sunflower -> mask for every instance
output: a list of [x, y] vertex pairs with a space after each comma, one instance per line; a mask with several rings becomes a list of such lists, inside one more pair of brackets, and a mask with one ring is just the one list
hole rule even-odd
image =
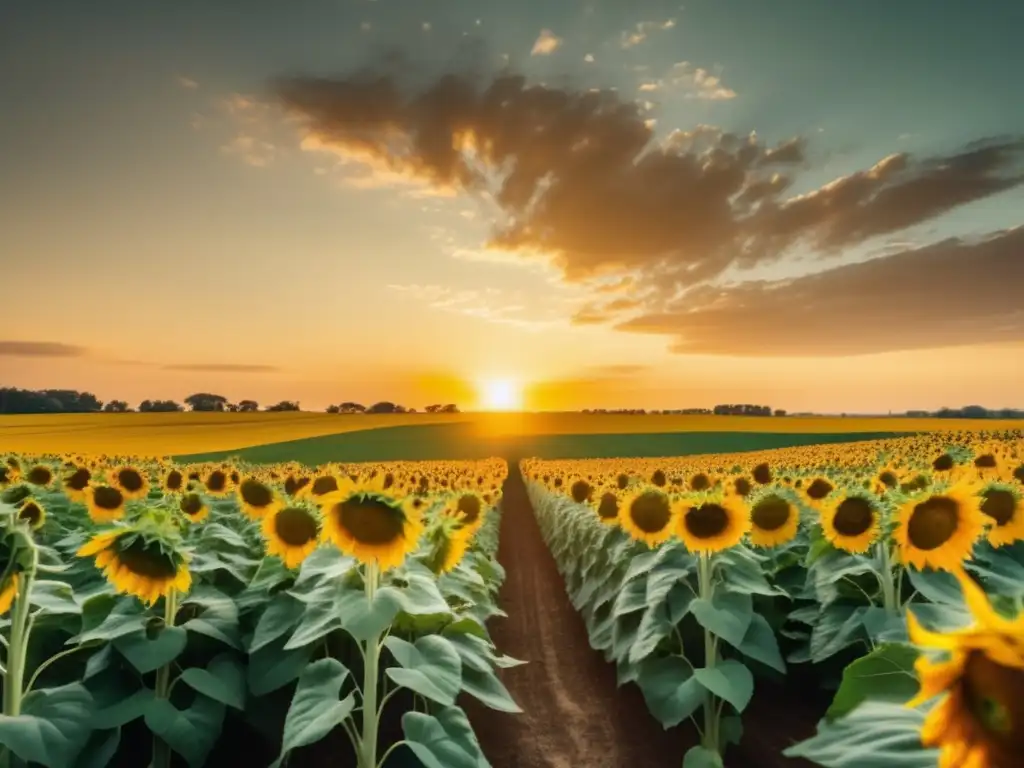
[[341, 487], [339, 477], [332, 473], [329, 472], [316, 475], [313, 479], [296, 491], [295, 496], [309, 498], [315, 500], [321, 498], [331, 493], [339, 491]]
[[373, 491], [368, 492], [356, 486], [350, 490], [342, 490], [321, 499], [321, 509], [323, 513], [322, 540], [333, 542], [342, 552], [353, 556], [363, 563], [376, 562], [381, 570], [400, 565], [408, 553], [415, 549], [423, 528], [421, 514], [410, 505]]
[[85, 490], [85, 500], [90, 518], [96, 523], [106, 523], [120, 518], [124, 515], [125, 507], [127, 500], [121, 490], [115, 487], [103, 485], [90, 485]]
[[207, 517], [209, 513], [209, 509], [204, 500], [200, 494], [192, 492], [185, 494], [180, 498], [179, 505], [179, 510], [190, 522], [198, 522]]
[[821, 511], [820, 520], [824, 536], [834, 547], [853, 554], [860, 554], [867, 551], [878, 535], [881, 521], [881, 511], [876, 501], [868, 494], [857, 491], [835, 494], [825, 502]]
[[618, 510], [618, 523], [634, 540], [644, 542], [650, 547], [654, 547], [664, 542], [672, 535], [675, 512], [670, 497], [654, 485], [640, 486], [636, 491], [621, 497]]
[[578, 504], [584, 504], [588, 502], [593, 492], [593, 488], [589, 482], [582, 478], [576, 478], [569, 484], [569, 494], [573, 501]]
[[55, 477], [52, 469], [48, 466], [44, 464], [37, 464], [29, 469], [24, 475], [24, 480], [30, 484], [42, 487], [48, 486], [53, 482]]
[[803, 490], [804, 494], [813, 506], [822, 501], [832, 493], [835, 489], [834, 483], [826, 477], [820, 476], [816, 476], [809, 482]]
[[797, 508], [786, 498], [779, 493], [770, 492], [761, 494], [749, 501], [751, 525], [750, 530], [750, 542], [756, 547], [774, 547], [790, 541], [796, 536], [799, 528], [799, 514]]
[[188, 483], [188, 479], [184, 472], [180, 469], [172, 467], [164, 475], [161, 482], [161, 487], [165, 494], [174, 494], [179, 493], [185, 490]]
[[0, 490], [4, 489], [18, 480], [21, 474], [14, 468], [10, 467], [5, 464], [0, 464]]
[[939, 696], [944, 696], [927, 715], [921, 731], [922, 745], [940, 750], [939, 768], [1006, 768], [1020, 764], [1020, 757], [1024, 752], [1024, 643], [1024, 613], [1011, 620], [994, 612], [983, 591], [961, 568], [954, 572], [960, 582], [966, 603], [974, 619], [972, 626], [946, 633], [933, 632], [923, 628], [911, 611], [907, 617], [909, 638], [917, 645], [949, 654], [944, 661], [936, 661], [923, 654], [915, 664], [920, 682], [919, 694], [906, 705], [914, 707]]
[[891, 466], [886, 466], [879, 471], [875, 478], [879, 488], [885, 491], [893, 490], [899, 487], [900, 483], [900, 476], [897, 470]]
[[267, 554], [279, 556], [288, 568], [297, 568], [318, 546], [319, 522], [314, 511], [300, 505], [288, 505], [270, 512], [262, 517], [262, 531], [267, 543], [266, 548]]
[[486, 507], [481, 495], [473, 491], [459, 492], [451, 497], [446, 504], [442, 514], [453, 517], [461, 521], [462, 526], [473, 532], [477, 531], [483, 524], [485, 517]]
[[971, 555], [975, 541], [983, 533], [984, 517], [980, 511], [978, 499], [974, 497], [969, 486], [960, 484], [943, 491], [928, 492], [912, 498], [900, 507], [893, 536], [900, 549], [901, 562], [921, 569], [927, 566], [939, 570], [954, 570]]
[[292, 474], [285, 478], [284, 489], [287, 494], [294, 497], [299, 495], [303, 488], [311, 482], [310, 478], [305, 476]]
[[603, 492], [595, 493], [591, 503], [601, 523], [608, 525], [616, 525], [618, 521], [619, 510], [620, 508], [618, 495], [613, 490], [604, 490]]
[[4, 615], [10, 610], [19, 588], [19, 574], [16, 572], [10, 572], [0, 587], [0, 616]]
[[210, 495], [219, 497], [226, 496], [231, 490], [231, 480], [228, 471], [222, 468], [213, 468], [206, 473], [201, 479], [205, 492]]
[[106, 472], [111, 485], [121, 490], [126, 500], [144, 499], [148, 495], [149, 487], [149, 480], [143, 472], [132, 466], [121, 466]]
[[165, 596], [173, 589], [182, 593], [187, 592], [192, 584], [186, 557], [160, 538], [150, 538], [138, 531], [128, 528], [98, 533], [76, 552], [79, 557], [95, 556], [95, 567], [102, 569], [107, 580], [121, 593], [134, 595], [148, 605], [152, 605], [160, 596]]
[[258, 519], [272, 513], [281, 507], [281, 502], [277, 494], [271, 487], [254, 477], [250, 476], [242, 479], [236, 488], [236, 492], [240, 505], [247, 516], [253, 519]]
[[753, 467], [750, 474], [754, 481], [761, 485], [766, 485], [772, 482], [773, 476], [772, 470], [770, 464], [766, 462], [762, 462]]
[[63, 478], [63, 490], [65, 494], [71, 501], [78, 502], [83, 502], [87, 496], [85, 492], [92, 478], [92, 473], [88, 468], [82, 467], [77, 467]]
[[436, 527], [429, 536], [431, 551], [426, 562], [428, 566], [435, 574], [440, 575], [451, 571], [462, 561], [468, 549], [469, 544], [472, 539], [472, 533], [468, 529], [455, 526], [442, 524]]
[[730, 548], [738, 544], [751, 527], [751, 519], [749, 511], [733, 497], [724, 496], [719, 498], [701, 496], [696, 498], [684, 498], [678, 503], [679, 511], [678, 535], [690, 552], [710, 554]]
[[743, 475], [738, 475], [731, 478], [725, 486], [727, 493], [744, 498], [750, 495], [753, 490], [753, 484], [747, 476]]
[[1012, 485], [1000, 483], [991, 483], [981, 491], [980, 511], [985, 515], [990, 526], [987, 535], [988, 542], [994, 547], [999, 547], [1013, 543], [1024, 538], [1024, 500], [1021, 493]]
[[18, 509], [18, 516], [19, 520], [26, 522], [32, 530], [39, 530], [45, 522], [46, 515], [45, 510], [41, 504], [33, 498], [29, 497], [22, 501]]

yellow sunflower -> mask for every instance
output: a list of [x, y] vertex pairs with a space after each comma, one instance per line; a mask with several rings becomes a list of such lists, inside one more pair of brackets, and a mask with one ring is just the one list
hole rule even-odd
[[790, 541], [796, 536], [799, 529], [799, 512], [794, 504], [779, 493], [771, 492], [761, 494], [749, 500], [750, 518], [751, 522], [749, 536], [751, 545], [761, 547], [774, 547]]
[[459, 520], [464, 527], [473, 532], [478, 531], [485, 521], [486, 506], [481, 495], [473, 491], [463, 491], [452, 495], [446, 503], [443, 513]]
[[824, 536], [834, 547], [853, 554], [865, 553], [878, 536], [881, 522], [881, 511], [876, 501], [868, 494], [857, 491], [835, 494], [823, 503], [820, 515], [820, 522]]
[[20, 473], [15, 469], [10, 467], [5, 464], [0, 464], [0, 490], [5, 489], [19, 479]]
[[30, 497], [23, 500], [18, 507], [18, 519], [27, 523], [32, 530], [37, 530], [41, 528], [45, 522], [46, 515], [44, 507], [35, 499]]
[[365, 492], [357, 488], [349, 491], [339, 491], [320, 500], [323, 517], [321, 539], [332, 542], [343, 552], [354, 557], [363, 563], [377, 562], [380, 569], [384, 570], [401, 564], [408, 553], [415, 549], [423, 529], [422, 515], [409, 504], [376, 492]]
[[678, 503], [678, 535], [690, 552], [709, 554], [730, 548], [738, 544], [751, 527], [750, 512], [734, 497], [724, 496], [720, 498], [699, 496], [682, 498]]
[[618, 510], [618, 523], [634, 540], [644, 542], [650, 547], [655, 547], [672, 536], [676, 512], [670, 497], [658, 487], [652, 485], [640, 486], [632, 492], [624, 495], [620, 498]]
[[232, 485], [229, 471], [223, 468], [218, 467], [209, 470], [202, 476], [201, 480], [204, 492], [212, 496], [219, 497], [223, 497], [230, 493]]
[[16, 572], [10, 572], [0, 587], [0, 616], [5, 615], [10, 609], [18, 592], [19, 582], [19, 574]]
[[187, 489], [188, 481], [186, 474], [180, 468], [172, 467], [166, 471], [161, 482], [161, 487], [165, 494], [175, 494], [180, 493]]
[[198, 522], [207, 517], [209, 513], [209, 509], [203, 498], [199, 493], [192, 492], [182, 495], [179, 502], [179, 511], [191, 522]]
[[114, 468], [107, 472], [107, 477], [111, 485], [121, 490], [126, 500], [133, 500], [145, 498], [148, 494], [149, 488], [149, 481], [144, 472], [135, 467], [127, 465]]
[[963, 561], [971, 556], [974, 544], [984, 530], [984, 518], [979, 508], [979, 502], [968, 485], [961, 484], [942, 491], [935, 490], [915, 496], [901, 506], [898, 512], [894, 538], [900, 549], [901, 563], [921, 569], [927, 567], [939, 570], [955, 570]]
[[313, 477], [309, 482], [297, 490], [295, 494], [296, 497], [305, 498], [316, 500], [329, 494], [341, 490], [341, 479], [335, 474], [331, 472], [321, 472]]
[[468, 528], [442, 524], [433, 529], [429, 537], [431, 550], [426, 562], [434, 573], [440, 575], [451, 571], [461, 562], [467, 551], [472, 538], [472, 533]]
[[906, 705], [914, 707], [938, 696], [944, 697], [928, 714], [922, 728], [921, 739], [923, 746], [940, 749], [939, 768], [1008, 768], [1019, 765], [1024, 751], [1024, 613], [1013, 619], [1005, 618], [994, 611], [983, 591], [961, 568], [954, 570], [975, 623], [970, 627], [945, 633], [924, 630], [911, 611], [907, 617], [908, 633], [912, 642], [924, 648], [944, 652], [948, 658], [938, 662], [923, 654], [915, 664], [921, 684], [918, 695]]
[[265, 515], [262, 519], [261, 527], [266, 543], [267, 554], [279, 556], [288, 568], [296, 568], [318, 547], [319, 522], [314, 511], [298, 504], [294, 504], [282, 507]]
[[618, 518], [620, 505], [618, 495], [615, 491], [608, 489], [594, 493], [591, 505], [597, 514], [598, 518], [603, 524], [610, 525], [615, 525], [619, 522]]
[[84, 502], [86, 497], [86, 490], [92, 478], [92, 473], [88, 468], [82, 467], [78, 467], [63, 478], [63, 490], [65, 494], [71, 501], [78, 502]]
[[586, 480], [580, 477], [572, 479], [569, 485], [569, 495], [576, 504], [585, 504], [589, 501], [593, 491], [592, 485]]
[[1021, 493], [1012, 485], [1000, 483], [992, 483], [981, 491], [980, 511], [985, 515], [989, 524], [987, 538], [992, 547], [1000, 547], [1024, 539], [1024, 500]]
[[292, 474], [285, 478], [284, 489], [289, 496], [296, 497], [300, 495], [302, 491], [311, 481], [310, 477], [294, 474]]
[[816, 506], [827, 498], [835, 489], [834, 483], [829, 479], [823, 476], [816, 476], [811, 479], [803, 489], [803, 493], [812, 506]]
[[273, 512], [281, 507], [282, 503], [274, 489], [252, 476], [242, 478], [236, 489], [236, 494], [243, 512], [252, 519], [259, 519]]
[[55, 477], [53, 470], [48, 466], [44, 464], [37, 464], [29, 469], [23, 476], [25, 482], [41, 487], [45, 487], [50, 485], [54, 481]]
[[85, 490], [85, 501], [90, 518], [97, 523], [106, 523], [121, 518], [124, 514], [127, 500], [121, 490], [112, 486], [98, 485], [90, 485]]
[[186, 593], [191, 585], [191, 578], [184, 555], [160, 539], [148, 538], [141, 533], [131, 529], [118, 529], [97, 534], [76, 552], [79, 557], [94, 557], [96, 567], [102, 569], [107, 580], [121, 593], [134, 595], [148, 605], [152, 605], [160, 596], [166, 596], [173, 588], [180, 593]]

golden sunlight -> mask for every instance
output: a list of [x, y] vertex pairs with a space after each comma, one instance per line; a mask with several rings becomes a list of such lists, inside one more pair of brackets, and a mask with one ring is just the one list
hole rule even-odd
[[479, 390], [478, 399], [480, 408], [489, 411], [510, 411], [521, 410], [523, 405], [523, 394], [521, 384], [511, 379], [502, 378], [482, 380], [478, 386]]

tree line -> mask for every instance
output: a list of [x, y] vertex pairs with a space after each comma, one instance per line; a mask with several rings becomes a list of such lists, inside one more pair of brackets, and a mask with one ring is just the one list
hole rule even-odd
[[654, 415], [733, 415], [758, 416], [786, 416], [787, 412], [782, 409], [773, 409], [768, 406], [742, 404], [740, 405], [717, 405], [713, 408], [652, 409], [584, 409], [582, 413], [607, 414]]

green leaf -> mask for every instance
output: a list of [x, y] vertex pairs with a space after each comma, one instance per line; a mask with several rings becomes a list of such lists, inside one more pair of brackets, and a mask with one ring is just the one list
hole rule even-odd
[[846, 716], [866, 700], [878, 700], [904, 704], [915, 696], [920, 688], [913, 665], [920, 654], [913, 646], [899, 644], [888, 644], [877, 648], [869, 654], [849, 664], [844, 670], [842, 682], [826, 715], [826, 719], [833, 720]]
[[334, 631], [342, 628], [342, 621], [334, 599], [334, 594], [337, 590], [332, 588], [332, 595], [312, 604], [307, 604], [300, 623], [284, 646], [286, 650], [312, 644]]
[[772, 668], [782, 673], [786, 673], [786, 666], [781, 654], [776, 636], [765, 618], [759, 614], [755, 613], [744, 637], [737, 649], [743, 654]]
[[641, 664], [637, 682], [642, 691], [649, 710], [665, 729], [674, 727], [691, 715], [701, 706], [705, 698], [705, 690], [694, 677], [689, 664], [683, 659], [677, 656], [661, 658], [649, 658]]
[[907, 567], [905, 571], [913, 588], [930, 602], [950, 606], [959, 607], [963, 605], [962, 593], [956, 578], [953, 574], [942, 571], [929, 570], [924, 572], [913, 567]]
[[[446, 722], [437, 717], [417, 712], [408, 712], [403, 715], [402, 724], [405, 741], [415, 756], [425, 768], [480, 768], [482, 756], [479, 749], [479, 745], [474, 743], [467, 745], [465, 737], [455, 726], [456, 720], [450, 719]], [[442, 709], [442, 714], [449, 711]]]
[[75, 760], [74, 768], [106, 768], [113, 758], [120, 744], [121, 736], [120, 727], [108, 730], [96, 730], [92, 731], [86, 743]]
[[337, 601], [337, 610], [340, 617], [342, 628], [355, 639], [365, 641], [378, 636], [391, 625], [401, 609], [399, 590], [389, 587], [383, 587], [377, 591], [371, 605], [362, 589], [343, 589]]
[[866, 608], [862, 606], [857, 607], [835, 604], [826, 607], [820, 614], [813, 627], [810, 642], [811, 659], [817, 664], [847, 647], [854, 644], [862, 639], [863, 618]]
[[77, 636], [67, 641], [66, 645], [76, 645], [95, 640], [111, 641], [121, 637], [144, 629], [149, 616], [134, 599], [119, 599], [115, 596], [103, 594], [92, 597], [84, 602], [82, 622], [83, 631]]
[[70, 585], [62, 581], [42, 580], [33, 581], [30, 602], [41, 609], [41, 613], [54, 615], [81, 614], [82, 606], [76, 601], [74, 591]]
[[419, 638], [414, 644], [390, 635], [384, 642], [402, 668], [390, 668], [385, 672], [396, 683], [445, 706], [452, 706], [462, 685], [462, 667], [460, 654], [448, 639], [435, 634]]
[[282, 592], [275, 595], [261, 616], [256, 627], [249, 647], [250, 653], [260, 650], [270, 643], [288, 633], [299, 623], [305, 612], [305, 606], [301, 601], [286, 593]]
[[216, 701], [241, 711], [245, 708], [246, 685], [243, 668], [231, 654], [221, 654], [211, 660], [205, 669], [194, 667], [186, 669], [181, 675], [181, 681], [198, 692]]
[[325, 658], [307, 666], [301, 675], [286, 716], [282, 741], [282, 752], [270, 768], [279, 767], [291, 750], [318, 742], [344, 721], [354, 709], [355, 699], [351, 692], [344, 700], [339, 700], [341, 689], [350, 672], [335, 658]]
[[201, 695], [196, 697], [189, 709], [181, 711], [165, 699], [153, 698], [145, 710], [145, 721], [151, 732], [163, 739], [172, 750], [183, 757], [191, 768], [200, 768], [205, 764], [207, 756], [219, 737], [225, 712], [224, 706], [218, 702]]
[[516, 704], [505, 686], [491, 670], [482, 671], [464, 666], [462, 670], [461, 688], [493, 710], [511, 713], [518, 713], [522, 712], [521, 708]]
[[113, 645], [139, 672], [145, 674], [154, 671], [176, 659], [185, 648], [187, 641], [187, 632], [180, 627], [168, 627], [164, 626], [156, 631], [155, 635], [151, 640], [145, 630], [120, 637], [114, 641]]
[[278, 689], [298, 678], [309, 661], [313, 648], [310, 646], [284, 651], [283, 642], [279, 640], [265, 646], [250, 655], [246, 671], [249, 690], [255, 696], [262, 696]]
[[729, 659], [718, 661], [715, 667], [694, 668], [693, 673], [695, 678], [701, 685], [715, 695], [731, 704], [738, 712], [742, 712], [748, 704], [753, 694], [754, 684], [753, 676], [749, 669], [739, 661]]
[[92, 709], [92, 695], [79, 683], [72, 683], [61, 687], [32, 691], [23, 700], [22, 714], [17, 716], [0, 715], [0, 742], [22, 760], [52, 768], [63, 768], [71, 763], [86, 742], [91, 731]]
[[783, 754], [788, 757], [802, 757], [826, 768], [936, 768], [939, 751], [923, 748], [919, 737], [925, 716], [923, 711], [888, 702], [866, 701], [846, 716], [831, 723], [820, 721], [816, 735], [785, 750]]
[[95, 729], [115, 729], [135, 720], [143, 715], [149, 703], [154, 697], [154, 692], [148, 688], [143, 688], [109, 706], [94, 710], [92, 716], [91, 727]]
[[317, 584], [325, 582], [333, 582], [342, 578], [355, 566], [355, 559], [341, 553], [336, 547], [320, 547], [312, 552], [303, 562], [297, 579], [295, 583], [296, 588], [305, 587], [311, 584]]
[[711, 601], [703, 598], [694, 599], [689, 609], [701, 626], [735, 647], [739, 647], [752, 621], [753, 609], [751, 596], [746, 594], [729, 593], [719, 592], [714, 595]]
[[614, 617], [621, 617], [633, 612], [644, 610], [647, 606], [647, 582], [641, 578], [625, 583], [619, 592], [615, 600], [613, 611]]
[[716, 752], [705, 747], [699, 745], [690, 748], [684, 756], [683, 764], [683, 768], [725, 768], [721, 756]]

